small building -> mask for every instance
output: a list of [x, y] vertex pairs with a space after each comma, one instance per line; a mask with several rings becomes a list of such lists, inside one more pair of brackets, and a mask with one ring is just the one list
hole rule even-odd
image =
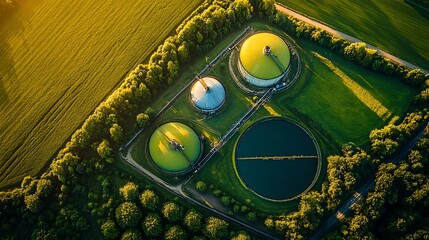
[[257, 33], [247, 38], [241, 46], [238, 61], [238, 70], [246, 80], [246, 81], [255, 86], [260, 87], [268, 87], [275, 84], [285, 76], [289, 68], [291, 58], [289, 49], [285, 41], [280, 37], [274, 34], [266, 32], [260, 32], [262, 33]]
[[219, 81], [214, 78], [210, 77], [203, 77], [205, 78], [200, 78], [192, 85], [190, 94], [191, 100], [195, 108], [199, 110], [204, 113], [211, 114], [215, 112], [222, 106], [225, 101], [226, 96], [224, 87]]

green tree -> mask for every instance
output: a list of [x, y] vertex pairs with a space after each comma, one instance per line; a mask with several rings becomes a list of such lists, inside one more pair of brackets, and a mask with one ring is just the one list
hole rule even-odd
[[230, 9], [234, 10], [235, 16], [237, 23], [241, 23], [248, 20], [252, 17], [253, 7], [249, 2], [248, 0], [236, 0], [230, 5], [229, 9]]
[[124, 136], [122, 127], [115, 123], [116, 124], [113, 124], [109, 131], [110, 133], [111, 138], [117, 143], [119, 143], [122, 139]]
[[129, 228], [131, 229], [128, 229], [122, 234], [120, 239], [123, 240], [140, 240], [142, 239], [142, 235], [141, 234], [138, 230], [134, 228]]
[[128, 182], [118, 190], [121, 196], [126, 200], [124, 201], [133, 201], [137, 199], [139, 193], [138, 186], [138, 185], [132, 182]]
[[53, 188], [51, 180], [41, 178], [43, 179], [39, 179], [37, 183], [36, 193], [39, 197], [44, 198], [48, 197], [52, 192], [53, 190]]
[[171, 85], [172, 83], [173, 78], [174, 78], [178, 75], [179, 71], [179, 67], [175, 62], [171, 61], [170, 60], [167, 64], [168, 80], [168, 85]]
[[188, 229], [193, 232], [199, 232], [202, 226], [202, 214], [193, 209], [191, 209], [185, 214], [184, 223], [184, 224], [187, 228]]
[[155, 118], [157, 114], [157, 113], [153, 108], [149, 107], [148, 107], [145, 111], [144, 113], [148, 115], [151, 120]]
[[429, 101], [429, 87], [428, 87], [424, 89], [416, 96], [415, 95], [414, 102], [417, 104], [422, 104], [426, 103], [426, 105]]
[[328, 159], [328, 170], [327, 168], [329, 186], [328, 187], [328, 209], [332, 209], [336, 208], [342, 198], [344, 193], [349, 192], [353, 192], [355, 184], [360, 180], [365, 178], [373, 167], [373, 162], [371, 157], [364, 151], [353, 144], [349, 143], [344, 145], [342, 149], [343, 155], [329, 156]]
[[112, 220], [106, 220], [101, 226], [101, 232], [104, 238], [107, 239], [117, 239], [120, 233], [114, 221]]
[[373, 49], [366, 48], [366, 44], [363, 42], [354, 42], [356, 43], [352, 43], [344, 49], [344, 54], [348, 59], [356, 62], [364, 66], [367, 66], [371, 64], [374, 57], [377, 51]]
[[149, 237], [159, 237], [162, 232], [162, 224], [160, 215], [152, 212], [147, 215], [142, 223], [142, 227], [145, 234]]
[[159, 198], [157, 194], [152, 190], [151, 189], [147, 189], [143, 191], [143, 192], [140, 196], [140, 201], [143, 207], [150, 210], [154, 210], [156, 209], [158, 204], [159, 204]]
[[251, 221], [252, 222], [256, 221], [257, 219], [257, 214], [254, 212], [248, 212], [246, 216], [247, 220]]
[[231, 238], [231, 240], [251, 240], [251, 238], [246, 232], [240, 231], [237, 235]]
[[425, 81], [426, 77], [423, 71], [419, 69], [415, 69], [408, 71], [408, 72], [404, 78], [406, 83], [407, 83], [412, 86], [416, 87], [423, 83]]
[[224, 239], [228, 234], [228, 223], [224, 220], [214, 217], [209, 217], [207, 220], [206, 224], [204, 227], [203, 231], [205, 235], [206, 236], [211, 239]]
[[207, 190], [207, 184], [203, 181], [198, 181], [196, 184], [196, 189], [198, 192], [205, 193]]
[[34, 194], [29, 194], [31, 195], [27, 195], [24, 197], [24, 201], [26, 209], [33, 213], [38, 213], [41, 211], [43, 204], [38, 195]]
[[148, 115], [144, 113], [139, 113], [136, 118], [137, 124], [138, 122], [139, 127], [143, 127], [148, 126], [148, 125], [150, 121], [149, 115]]
[[266, 218], [264, 222], [265, 226], [270, 229], [274, 229], [275, 225], [275, 223], [272, 217], [273, 216], [270, 216]]
[[257, 11], [259, 17], [272, 18], [274, 17], [277, 11], [276, 12], [275, 4], [275, 0], [250, 0], [251, 4], [255, 7], [255, 11]]
[[231, 203], [231, 197], [230, 197], [226, 195], [225, 195], [221, 197], [221, 203], [225, 206], [229, 206]]
[[33, 231], [32, 235], [32, 239], [37, 240], [52, 240], [57, 239], [59, 238], [54, 229], [43, 229], [37, 228]]
[[172, 226], [165, 232], [165, 240], [183, 240], [187, 239], [187, 234], [180, 226], [176, 225]]
[[163, 215], [168, 221], [172, 222], [176, 222], [180, 220], [182, 218], [183, 212], [182, 208], [176, 203], [174, 202], [168, 202], [164, 204], [162, 211]]
[[188, 45], [186, 42], [184, 42], [179, 46], [178, 51], [178, 55], [180, 62], [185, 63], [189, 61], [190, 59], [190, 55]]
[[79, 147], [83, 148], [87, 147], [90, 143], [91, 137], [88, 133], [88, 132], [81, 128], [81, 129], [76, 130], [76, 132], [72, 135], [71, 140], [71, 144]]
[[142, 214], [140, 210], [135, 203], [129, 202], [124, 202], [117, 207], [115, 213], [116, 220], [119, 225], [120, 226], [125, 229], [125, 228], [136, 227], [138, 223], [142, 217]]
[[58, 233], [64, 236], [69, 236], [73, 235], [78, 237], [84, 231], [91, 227], [90, 223], [88, 221], [82, 212], [81, 212], [72, 205], [69, 204], [59, 210], [56, 216], [55, 223], [55, 227]]
[[98, 144], [97, 151], [100, 157], [110, 163], [113, 163], [114, 159], [113, 153], [113, 149], [110, 146], [110, 144], [108, 140], [104, 139], [103, 140], [99, 145]]

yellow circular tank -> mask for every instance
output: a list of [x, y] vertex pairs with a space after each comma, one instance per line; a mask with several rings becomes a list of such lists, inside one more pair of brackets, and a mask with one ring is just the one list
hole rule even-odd
[[242, 44], [239, 56], [239, 62], [246, 72], [257, 79], [266, 80], [277, 78], [283, 74], [287, 69], [290, 63], [290, 52], [288, 46], [282, 38], [272, 33], [262, 32], [263, 33], [258, 33], [251, 36]]

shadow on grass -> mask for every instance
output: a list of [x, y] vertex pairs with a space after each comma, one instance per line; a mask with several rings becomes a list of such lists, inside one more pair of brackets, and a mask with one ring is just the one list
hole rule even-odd
[[5, 89], [5, 85], [6, 81], [12, 81], [17, 78], [17, 75], [14, 67], [15, 67], [12, 51], [9, 41], [10, 36], [16, 33], [22, 32], [24, 30], [23, 19], [27, 19], [33, 15], [33, 11], [34, 7], [40, 3], [40, 0], [30, 1], [23, 0], [16, 3], [7, 8], [2, 10], [0, 17], [0, 86], [0, 105], [6, 104], [8, 101], [8, 97], [7, 93]]
[[412, 0], [405, 0], [405, 3], [409, 6], [413, 8], [424, 18], [428, 20], [429, 20], [429, 6], [427, 7], [421, 5]]

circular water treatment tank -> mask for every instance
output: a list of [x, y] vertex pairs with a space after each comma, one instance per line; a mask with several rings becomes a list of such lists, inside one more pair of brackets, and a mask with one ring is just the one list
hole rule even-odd
[[290, 51], [285, 41], [277, 35], [266, 32], [256, 33], [245, 40], [240, 49], [238, 67], [239, 71], [248, 82], [259, 87], [268, 87], [278, 82], [286, 73], [290, 63]]
[[192, 128], [180, 122], [168, 122], [158, 127], [152, 134], [149, 141], [149, 153], [154, 163], [161, 169], [168, 172], [178, 173], [183, 172], [190, 168], [199, 158], [201, 148], [201, 144], [198, 136]]
[[203, 112], [209, 113], [213, 113], [219, 109], [225, 101], [225, 90], [222, 84], [217, 80], [211, 77], [205, 77], [196, 81], [192, 86], [190, 94], [193, 105], [198, 109]]
[[294, 199], [310, 189], [318, 177], [320, 170], [320, 161], [316, 143], [303, 128], [295, 123], [283, 118], [268, 118], [260, 121], [252, 125], [240, 136], [235, 151], [235, 164], [236, 172], [244, 185], [256, 194], [268, 200], [285, 201]]

